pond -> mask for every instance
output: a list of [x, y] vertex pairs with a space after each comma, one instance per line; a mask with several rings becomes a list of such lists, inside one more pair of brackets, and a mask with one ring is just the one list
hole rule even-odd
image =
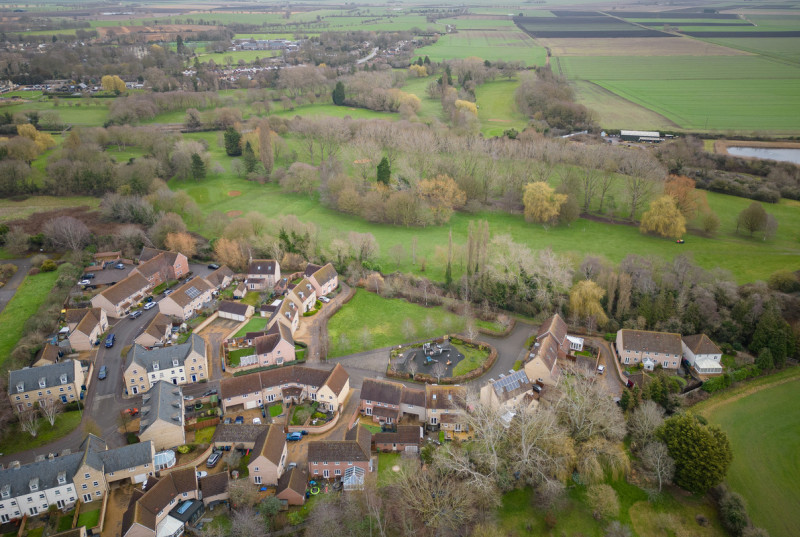
[[769, 159], [784, 162], [790, 162], [796, 164], [800, 164], [800, 148], [772, 148], [756, 147], [734, 146], [729, 146], [727, 149], [728, 153], [733, 156], [757, 158], [762, 159]]

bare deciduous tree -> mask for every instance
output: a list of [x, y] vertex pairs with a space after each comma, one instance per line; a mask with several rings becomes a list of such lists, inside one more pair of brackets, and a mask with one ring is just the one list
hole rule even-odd
[[25, 410], [19, 414], [19, 418], [20, 428], [35, 438], [38, 434], [39, 426], [40, 425], [38, 412], [33, 409], [29, 410]]
[[39, 403], [39, 410], [44, 418], [48, 421], [52, 428], [57, 417], [63, 410], [63, 405], [54, 399], [50, 398], [51, 399], [42, 399]]
[[81, 221], [71, 217], [65, 216], [61, 216], [49, 221], [44, 225], [43, 230], [44, 235], [52, 246], [59, 249], [67, 249], [75, 251], [82, 250], [88, 243], [91, 234], [87, 226]]
[[628, 422], [628, 429], [634, 441], [643, 445], [649, 444], [654, 437], [656, 429], [664, 422], [664, 411], [658, 404], [653, 401], [647, 400], [637, 407], [632, 413]]
[[510, 450], [509, 454], [513, 470], [528, 484], [541, 486], [551, 482], [559, 482], [565, 480], [571, 470], [575, 455], [573, 443], [566, 428], [560, 423], [556, 414], [550, 408], [541, 408], [534, 410], [522, 409], [517, 413], [515, 427], [511, 432]]
[[674, 476], [675, 466], [675, 462], [669, 455], [667, 446], [661, 442], [651, 442], [644, 447], [641, 454], [643, 464], [652, 474], [654, 478], [658, 481], [658, 491], [661, 492], [663, 484], [669, 484]]
[[236, 480], [230, 480], [229, 487], [230, 499], [233, 507], [238, 510], [246, 510], [257, 502], [258, 498], [258, 493], [257, 488], [246, 479], [240, 479]]
[[[263, 518], [251, 507], [242, 507], [233, 511], [233, 515], [231, 518], [231, 531], [230, 535], [233, 537], [262, 537], [266, 535], [266, 529]], [[231, 484], [242, 481], [255, 491], [255, 487], [245, 480], [232, 481]]]
[[447, 369], [447, 365], [440, 360], [434, 364], [431, 371], [433, 375], [437, 378], [437, 383], [441, 381], [441, 377], [445, 376]]

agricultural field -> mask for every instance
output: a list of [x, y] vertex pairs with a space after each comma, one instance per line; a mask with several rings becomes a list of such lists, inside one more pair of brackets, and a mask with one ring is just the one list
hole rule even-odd
[[746, 498], [750, 517], [756, 525], [767, 529], [772, 537], [789, 537], [795, 535], [800, 523], [800, 512], [795, 508], [800, 502], [800, 490], [797, 486], [800, 476], [797, 455], [800, 451], [800, 408], [797, 404], [797, 394], [800, 387], [800, 377], [795, 368], [761, 380], [773, 382], [759, 385], [751, 383], [745, 385], [733, 394], [722, 394], [722, 400], [715, 397], [701, 404], [700, 412], [728, 433], [735, 456], [726, 478], [731, 488]]
[[627, 100], [593, 82], [582, 80], [572, 82], [578, 100], [594, 112], [598, 124], [608, 129], [656, 129], [660, 131], [670, 131], [679, 130], [680, 126], [665, 117], [643, 106]]
[[800, 41], [796, 38], [758, 38], [739, 37], [735, 38], [708, 38], [703, 41], [727, 47], [757, 54], [766, 57], [789, 61], [795, 63], [800, 63]]
[[494, 62], [499, 60], [510, 61], [523, 61], [527, 66], [544, 65], [546, 52], [544, 48], [537, 45], [533, 39], [521, 31], [511, 28], [507, 30], [503, 28], [487, 30], [461, 30], [457, 33], [442, 36], [435, 44], [415, 50], [414, 56], [429, 56], [431, 60], [436, 62], [469, 57], [476, 57]]
[[519, 80], [498, 80], [478, 86], [476, 93], [478, 107], [478, 115], [481, 125], [481, 132], [486, 136], [502, 136], [505, 130], [513, 128], [522, 131], [528, 123], [527, 118], [516, 110], [514, 93], [519, 85]]
[[258, 60], [278, 56], [283, 52], [276, 50], [238, 50], [236, 51], [228, 51], [220, 53], [208, 52], [198, 52], [197, 57], [201, 63], [206, 63], [212, 60], [218, 65], [222, 66], [226, 65], [229, 57], [234, 66], [240, 62], [251, 63]]
[[797, 132], [800, 116], [800, 67], [789, 66], [784, 63], [757, 56], [726, 56], [712, 57], [690, 56], [653, 57], [633, 56], [610, 56], [606, 57], [562, 57], [555, 62], [561, 72], [573, 80], [589, 81], [625, 99], [660, 114], [683, 129], [699, 131], [727, 130], [741, 132], [768, 131], [787, 134]]
[[591, 57], [620, 56], [631, 57], [632, 51], [641, 57], [668, 56], [711, 56], [744, 55], [745, 51], [718, 45], [716, 40], [712, 43], [684, 37], [656, 37], [652, 38], [578, 39], [549, 38], [536, 40], [542, 45], [550, 48], [552, 55], [557, 58], [574, 57]]
[[99, 206], [100, 199], [93, 197], [63, 197], [41, 196], [32, 196], [20, 201], [16, 201], [8, 199], [0, 199], [0, 223], [27, 218], [29, 216], [36, 213], [50, 211], [64, 208], [79, 207], [85, 206], [91, 208], [95, 208]]
[[630, 38], [643, 37], [665, 37], [669, 34], [629, 23], [621, 19], [599, 14], [593, 14], [581, 12], [572, 13], [568, 12], [556, 12], [556, 18], [544, 18], [522, 17], [516, 19], [516, 23], [523, 31], [536, 38], [615, 38], [626, 37]]

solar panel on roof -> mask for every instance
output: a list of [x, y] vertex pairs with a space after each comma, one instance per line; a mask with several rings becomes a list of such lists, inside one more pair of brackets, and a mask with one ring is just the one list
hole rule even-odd
[[520, 370], [511, 375], [504, 376], [494, 383], [495, 389], [501, 392], [504, 391], [513, 391], [519, 388], [523, 384], [527, 383], [527, 377], [524, 371]]
[[201, 293], [198, 289], [193, 286], [188, 289], [185, 292], [190, 299], [193, 299], [200, 295]]

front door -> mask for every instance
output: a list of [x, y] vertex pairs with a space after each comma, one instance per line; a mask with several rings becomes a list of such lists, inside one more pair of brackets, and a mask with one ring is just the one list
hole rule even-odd
[[90, 503], [92, 500], [92, 495], [89, 493], [87, 493], [83, 495], [83, 499], [84, 503]]
[[65, 504], [64, 500], [57, 500], [57, 506], [59, 509], [63, 509], [65, 505]]
[[132, 392], [134, 395], [138, 394], [138, 390], [136, 386], [132, 387]]
[[329, 479], [329, 470], [325, 469], [324, 471], [323, 469], [323, 477], [327, 479], [328, 477]]
[[196, 375], [192, 374], [194, 375], [191, 375], [191, 381], [196, 383], [197, 379]]
[[174, 385], [177, 385], [178, 383], [178, 379], [176, 378], [172, 378], [172, 381]]
[[62, 404], [66, 404], [67, 403], [67, 399], [66, 395], [62, 395], [60, 396]]

